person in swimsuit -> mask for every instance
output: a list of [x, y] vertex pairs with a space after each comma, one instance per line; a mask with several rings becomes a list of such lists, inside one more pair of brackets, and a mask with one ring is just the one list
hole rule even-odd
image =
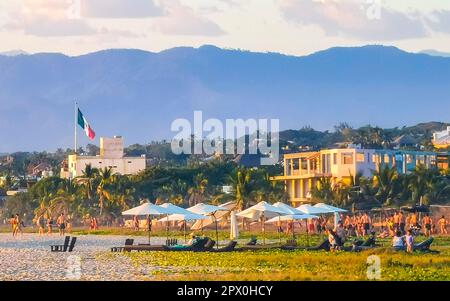
[[426, 237], [429, 237], [431, 233], [432, 225], [432, 221], [430, 216], [428, 215], [430, 214], [426, 214], [426, 216], [424, 217], [422, 222], [424, 226], [425, 230], [424, 234], [425, 234]]
[[38, 228], [38, 232], [39, 236], [44, 235], [45, 231], [45, 223], [43, 215], [39, 215], [36, 221], [36, 224]]
[[66, 223], [64, 213], [61, 213], [57, 220], [57, 224], [59, 228], [59, 232], [60, 236], [64, 236], [65, 235]]
[[48, 230], [47, 234], [50, 235], [52, 234], [53, 226], [53, 221], [51, 217], [51, 216], [47, 218], [47, 230]]
[[442, 215], [442, 216], [439, 220], [438, 222], [440, 230], [440, 234], [448, 234], [447, 228], [448, 222], [447, 220], [446, 220], [444, 215]]

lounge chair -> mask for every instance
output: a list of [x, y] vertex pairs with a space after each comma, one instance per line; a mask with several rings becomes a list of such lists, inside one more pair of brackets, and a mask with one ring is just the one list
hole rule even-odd
[[[434, 250], [430, 250], [430, 247], [435, 238], [431, 237], [426, 240], [420, 243], [414, 245], [414, 251], [425, 252], [439, 253], [439, 251]], [[406, 250], [406, 246], [402, 247], [398, 247], [394, 248], [394, 250], [399, 251], [404, 251]]]
[[169, 246], [164, 246], [164, 250], [169, 251], [193, 251], [195, 252], [204, 251], [205, 246], [209, 239], [210, 238], [198, 238], [190, 245], [178, 245], [167, 247]]
[[[124, 251], [124, 247], [112, 247], [111, 250], [111, 252], [122, 252]], [[125, 242], [125, 246], [132, 246], [134, 243], [134, 239], [126, 239]]]
[[320, 243], [316, 246], [310, 247], [301, 247], [285, 245], [280, 248], [283, 250], [299, 250], [316, 251], [321, 250], [330, 251], [330, 244], [327, 238], [324, 241]]
[[166, 246], [174, 246], [178, 244], [178, 242], [176, 238], [170, 238], [172, 239], [167, 239], [166, 242]]
[[212, 249], [211, 252], [220, 252], [218, 253], [225, 252], [230, 252], [234, 251], [237, 244], [237, 241], [230, 241], [227, 246], [217, 249]]
[[72, 252], [75, 246], [77, 239], [77, 237], [72, 237], [72, 239], [69, 246], [68, 251], [68, 252]]
[[255, 246], [257, 243], [257, 238], [253, 236], [250, 240], [246, 245], [249, 246]]
[[70, 238], [70, 236], [66, 236], [63, 245], [51, 245], [51, 252], [66, 252], [69, 246]]
[[216, 241], [212, 240], [213, 239], [208, 239], [205, 245], [204, 246], [204, 251], [211, 251], [214, 247], [216, 245]]

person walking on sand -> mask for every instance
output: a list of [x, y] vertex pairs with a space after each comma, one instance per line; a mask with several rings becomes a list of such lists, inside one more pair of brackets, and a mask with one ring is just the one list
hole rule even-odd
[[133, 218], [134, 229], [135, 231], [139, 231], [139, 225], [140, 227], [138, 216], [135, 215]]
[[60, 236], [64, 236], [65, 234], [66, 224], [65, 217], [64, 213], [61, 213], [57, 220], [57, 225], [59, 229], [59, 232]]
[[440, 230], [440, 234], [448, 234], [447, 228], [448, 222], [443, 214], [442, 216], [439, 220], [438, 223]]
[[17, 236], [19, 233], [22, 234], [23, 234], [22, 228], [23, 224], [23, 222], [20, 218], [19, 214], [16, 214], [15, 217], [15, 234], [13, 234], [13, 236]]

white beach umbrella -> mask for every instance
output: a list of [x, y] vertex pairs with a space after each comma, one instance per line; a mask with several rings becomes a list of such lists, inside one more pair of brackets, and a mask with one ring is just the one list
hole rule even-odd
[[[216, 244], [217, 248], [219, 247], [218, 230], [218, 228], [217, 221], [219, 217], [219, 213], [222, 216], [229, 212], [229, 209], [224, 207], [217, 206], [201, 203], [199, 203], [194, 206], [187, 209], [187, 210], [197, 214], [205, 215], [206, 216], [210, 216], [210, 218], [212, 218], [215, 223], [216, 233]], [[200, 229], [204, 230], [203, 229], [203, 220], [201, 220], [200, 223], [201, 224]], [[190, 228], [192, 229], [194, 226]]]
[[340, 215], [339, 213], [343, 212], [347, 212], [347, 210], [336, 207], [322, 203], [317, 203], [319, 204], [314, 205], [314, 207], [319, 208], [327, 209], [333, 212], [334, 214], [334, 227], [336, 228], [338, 223], [341, 219]]
[[163, 219], [160, 219], [159, 222], [172, 221], [184, 221], [184, 230], [185, 242], [186, 240], [186, 221], [195, 221], [209, 218], [203, 215], [197, 214], [190, 212], [189, 213], [183, 214], [172, 214], [167, 217]]
[[334, 211], [327, 208], [321, 208], [312, 206], [308, 204], [304, 204], [296, 208], [305, 214], [321, 214], [334, 213]]
[[335, 212], [347, 212], [347, 210], [336, 207], [322, 203], [319, 203], [313, 206], [313, 207], [317, 208], [321, 208], [329, 210], [334, 213]]
[[147, 216], [148, 222], [148, 239], [150, 245], [151, 236], [150, 225], [150, 215], [163, 215], [168, 214], [171, 212], [167, 209], [151, 203], [149, 201], [138, 206], [123, 212], [122, 211], [122, 215], [131, 216]]
[[[277, 216], [286, 215], [286, 211], [278, 207], [272, 205], [266, 202], [263, 201], [237, 214], [237, 216], [254, 219], [257, 216], [262, 218], [263, 241], [264, 245], [265, 243], [265, 229], [264, 218], [267, 217], [271, 218], [275, 216]], [[281, 239], [281, 232], [280, 234], [280, 241]]]
[[[228, 213], [236, 208], [237, 204], [237, 202], [235, 201], [231, 201], [217, 206], [222, 208], [226, 208], [227, 210], [216, 211], [214, 215], [218, 222], [219, 221], [224, 217], [227, 216]], [[208, 226], [216, 222], [213, 216], [211, 216], [206, 220], [197, 221], [191, 228], [191, 230], [199, 230]]]
[[236, 216], [236, 212], [234, 211], [232, 211], [231, 214], [231, 221], [230, 238], [232, 240], [237, 239], [239, 236], [239, 231], [238, 224]]
[[293, 215], [300, 215], [305, 213], [299, 210], [298, 209], [286, 204], [281, 202], [276, 202], [278, 203], [273, 204], [273, 206], [280, 208], [286, 212], [286, 214]]
[[158, 206], [168, 209], [171, 212], [168, 214], [189, 214], [190, 212], [186, 209], [180, 207], [172, 204], [170, 203], [165, 203]]

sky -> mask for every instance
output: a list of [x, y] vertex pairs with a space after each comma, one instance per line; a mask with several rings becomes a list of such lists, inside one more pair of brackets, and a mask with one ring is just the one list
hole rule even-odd
[[450, 1], [446, 0], [0, 0], [0, 52], [20, 49], [30, 53], [45, 52], [60, 52], [69, 55], [79, 55], [110, 48], [137, 48], [156, 52], [178, 46], [198, 46], [209, 44], [224, 48], [242, 49], [260, 52], [278, 52], [293, 55], [304, 55], [335, 46], [356, 46], [370, 44], [392, 45], [411, 52], [417, 52], [430, 49], [450, 53]]

